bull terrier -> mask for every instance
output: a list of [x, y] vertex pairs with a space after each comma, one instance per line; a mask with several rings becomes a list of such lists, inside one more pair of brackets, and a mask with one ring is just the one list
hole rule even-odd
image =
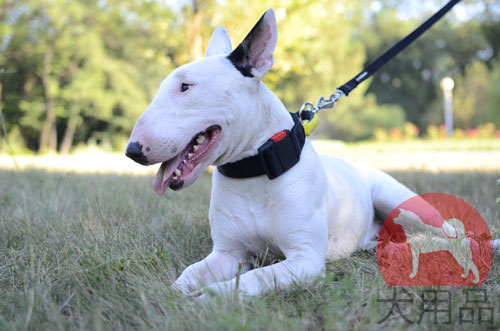
[[[230, 37], [222, 25], [216, 28], [209, 42], [204, 58], [177, 68], [164, 79], [150, 105], [136, 123], [127, 146], [126, 155], [144, 165], [161, 164], [153, 182], [155, 192], [162, 196], [167, 189], [180, 190], [193, 184], [209, 165], [214, 165], [209, 213], [213, 250], [206, 258], [186, 268], [172, 286], [187, 295], [195, 293], [203, 299], [211, 290], [223, 295], [233, 293], [244, 296], [258, 296], [276, 290], [286, 290], [294, 284], [309, 285], [324, 273], [326, 260], [347, 257], [358, 249], [375, 247], [380, 225], [375, 219], [384, 219], [398, 205], [416, 194], [384, 172], [373, 168], [354, 165], [335, 156], [319, 156], [283, 104], [261, 81], [274, 63], [273, 53], [277, 42], [277, 23], [271, 8], [261, 18], [238, 47], [232, 51]], [[285, 258], [275, 264], [251, 269], [251, 258], [268, 251], [277, 252]], [[283, 154], [270, 152], [272, 148], [284, 150]], [[240, 173], [240, 162], [248, 176]], [[268, 151], [270, 162], [262, 161]]]

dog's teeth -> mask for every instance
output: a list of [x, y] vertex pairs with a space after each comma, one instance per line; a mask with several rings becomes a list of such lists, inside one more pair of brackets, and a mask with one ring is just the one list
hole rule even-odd
[[174, 175], [173, 180], [177, 180], [178, 178], [179, 177], [175, 176]]
[[176, 169], [174, 173], [175, 173], [176, 176], [180, 176], [182, 174], [182, 170], [178, 169]]
[[197, 143], [200, 144], [204, 142], [206, 138], [205, 135], [199, 135], [196, 140]]
[[198, 145], [194, 145], [193, 148], [194, 151], [197, 151], [199, 147]]
[[194, 155], [192, 153], [188, 153], [187, 156], [188, 159], [192, 157]]

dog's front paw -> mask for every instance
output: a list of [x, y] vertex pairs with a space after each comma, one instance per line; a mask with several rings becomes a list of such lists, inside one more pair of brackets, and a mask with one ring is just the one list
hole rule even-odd
[[203, 290], [196, 290], [194, 291], [193, 291], [186, 295], [186, 296], [190, 298], [197, 299], [203, 296], [204, 294]]
[[245, 301], [257, 295], [251, 292], [247, 291], [247, 287], [244, 287], [240, 282], [238, 287], [234, 278], [230, 280], [221, 282], [214, 283], [210, 285], [203, 288], [203, 294], [200, 298], [200, 300], [205, 300], [208, 298], [214, 298], [218, 297], [222, 299], [226, 302], [232, 302], [233, 300], [240, 301]]
[[251, 298], [241, 291], [217, 291], [212, 288], [207, 288], [197, 291], [195, 291], [188, 296], [197, 302], [210, 303], [214, 303], [227, 305], [231, 305], [237, 302], [241, 302], [245, 301]]
[[210, 286], [205, 287], [202, 289], [193, 288], [195, 287], [188, 285], [183, 285], [178, 283], [174, 283], [169, 287], [174, 291], [185, 296], [187, 298], [192, 299], [196, 301], [206, 301], [209, 297], [213, 298], [220, 294], [216, 289], [210, 288]]
[[170, 287], [173, 291], [178, 292], [186, 296], [191, 296], [189, 295], [198, 289], [188, 284], [184, 284], [176, 281]]

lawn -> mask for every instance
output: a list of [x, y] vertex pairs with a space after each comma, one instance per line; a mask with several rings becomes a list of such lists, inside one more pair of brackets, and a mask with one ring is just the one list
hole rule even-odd
[[334, 150], [345, 149], [361, 151], [388, 151], [392, 152], [411, 151], [466, 151], [489, 150], [500, 150], [500, 139], [496, 138], [456, 138], [446, 139], [415, 139], [391, 141], [366, 141], [345, 143], [341, 141], [325, 140], [314, 140], [317, 149], [322, 147], [323, 150], [333, 149]]
[[[26, 169], [19, 171], [3, 169], [0, 175], [0, 330], [69, 330], [73, 329], [156, 330], [176, 329], [247, 330], [283, 329], [290, 330], [318, 330], [429, 329], [448, 318], [448, 313], [438, 313], [436, 322], [433, 313], [426, 312], [418, 323], [424, 290], [440, 290], [451, 296], [449, 315], [452, 328], [469, 330], [473, 327], [500, 328], [500, 259], [496, 256], [487, 281], [479, 288], [488, 295], [486, 303], [466, 303], [469, 288], [456, 287], [432, 288], [409, 287], [395, 289], [413, 299], [413, 303], [401, 303], [402, 312], [415, 324], [408, 324], [395, 309], [388, 319], [378, 325], [391, 309], [391, 302], [377, 302], [391, 297], [394, 290], [385, 284], [378, 269], [375, 251], [360, 251], [350, 258], [328, 262], [326, 279], [311, 288], [296, 287], [288, 293], [272, 293], [262, 298], [241, 302], [227, 302], [220, 299], [202, 303], [185, 298], [170, 290], [169, 286], [185, 267], [207, 255], [212, 245], [207, 216], [210, 194], [210, 177], [207, 173], [194, 185], [180, 192], [167, 192], [162, 198], [155, 195], [151, 187], [152, 175], [96, 174], [53, 172]], [[420, 193], [429, 192], [442, 192], [455, 195], [474, 205], [488, 223], [494, 237], [500, 237], [500, 207], [495, 201], [500, 195], [500, 187], [495, 184], [499, 173], [475, 171], [436, 173], [413, 171], [391, 172], [395, 177]], [[465, 305], [475, 312], [474, 324], [460, 324], [459, 312]], [[483, 322], [489, 318], [487, 307], [493, 307], [493, 323]], [[481, 306], [483, 325], [478, 321]]]

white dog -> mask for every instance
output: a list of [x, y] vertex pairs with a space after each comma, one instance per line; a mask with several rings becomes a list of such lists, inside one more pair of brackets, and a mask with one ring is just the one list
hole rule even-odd
[[[177, 68], [161, 84], [151, 104], [137, 122], [131, 135], [126, 154], [137, 162], [146, 165], [162, 163], [152, 183], [157, 194], [164, 194], [168, 186], [174, 191], [189, 186], [213, 163], [220, 171], [214, 171], [209, 217], [214, 245], [213, 250], [205, 259], [186, 268], [173, 286], [186, 294], [194, 292], [204, 296], [208, 288], [222, 294], [237, 292], [243, 295], [256, 296], [278, 289], [288, 289], [293, 283], [309, 284], [324, 273], [326, 258], [346, 257], [360, 248], [374, 248], [380, 225], [374, 222], [375, 217], [383, 219], [398, 205], [416, 194], [389, 176], [376, 169], [355, 166], [336, 157], [319, 157], [306, 138], [298, 163], [273, 180], [264, 175], [247, 178], [232, 178], [221, 173], [223, 166], [258, 154], [261, 146], [278, 133], [294, 127], [294, 120], [281, 102], [261, 81], [273, 63], [273, 54], [277, 41], [277, 25], [273, 10], [268, 10], [238, 47], [233, 52], [229, 37], [224, 27], [219, 27], [214, 31], [204, 58]], [[285, 260], [269, 266], [250, 270], [250, 257], [265, 253], [267, 249], [278, 251], [285, 255]], [[237, 277], [240, 261], [244, 261], [241, 277]]]
[[[442, 232], [440, 236], [436, 235], [436, 227], [424, 223], [419, 216], [411, 211], [400, 209], [400, 214], [393, 221], [403, 227], [406, 237], [412, 252], [412, 273], [408, 276], [413, 279], [418, 271], [420, 254], [440, 251], [444, 250], [449, 251], [463, 269], [462, 278], [466, 278], [471, 270], [474, 276], [474, 283], [479, 283], [479, 272], [472, 258], [472, 253], [469, 240], [465, 234], [465, 229], [463, 223], [459, 220], [455, 218], [451, 218], [444, 222], [442, 226]], [[420, 223], [421, 225], [417, 233], [412, 233], [411, 228]]]

